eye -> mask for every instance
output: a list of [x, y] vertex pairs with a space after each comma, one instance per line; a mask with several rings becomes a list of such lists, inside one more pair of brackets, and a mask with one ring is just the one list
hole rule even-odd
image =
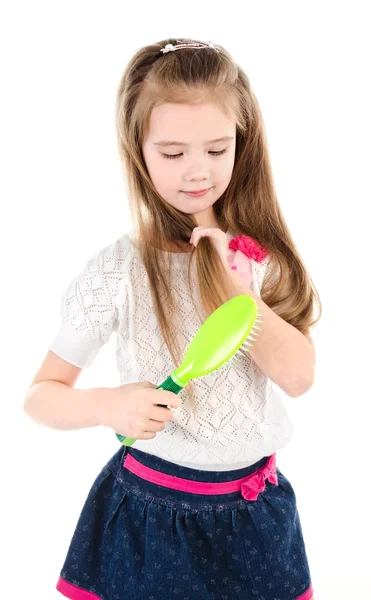
[[[177, 158], [182, 155], [180, 154], [172, 155], [164, 154], [162, 153], [163, 156], [168, 159], [173, 159]], [[217, 156], [224, 154], [226, 151], [226, 149], [224, 149], [224, 150], [216, 152], [210, 151], [210, 154]]]

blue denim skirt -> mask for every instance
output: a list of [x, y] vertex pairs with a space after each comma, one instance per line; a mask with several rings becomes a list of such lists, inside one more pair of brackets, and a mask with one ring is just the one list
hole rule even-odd
[[276, 454], [265, 457], [251, 466], [237, 470], [216, 472], [183, 467], [131, 447], [121, 446], [103, 468], [92, 485], [78, 520], [56, 587], [61, 594], [73, 600], [228, 600], [311, 600], [313, 592], [309, 567], [293, 487], [275, 465]]

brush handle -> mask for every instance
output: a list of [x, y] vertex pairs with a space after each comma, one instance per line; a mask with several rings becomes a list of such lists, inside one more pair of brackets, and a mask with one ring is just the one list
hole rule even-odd
[[[178, 385], [173, 379], [172, 374], [159, 386], [155, 389], [162, 389], [173, 392], [173, 393], [177, 394], [184, 388]], [[132, 446], [136, 439], [121, 435], [116, 432], [116, 436], [122, 444], [128, 446]], [[167, 407], [166, 405], [159, 404], [156, 406]]]

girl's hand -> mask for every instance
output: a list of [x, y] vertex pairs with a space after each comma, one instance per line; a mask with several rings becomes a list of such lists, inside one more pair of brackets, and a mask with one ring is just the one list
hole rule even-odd
[[190, 239], [190, 243], [197, 247], [198, 242], [201, 237], [206, 236], [210, 237], [213, 241], [215, 246], [224, 265], [228, 268], [227, 257], [229, 246], [228, 239], [225, 233], [218, 228], [208, 228], [201, 226], [197, 226], [199, 227], [194, 228]]
[[104, 388], [100, 403], [97, 409], [98, 424], [111, 428], [121, 435], [141, 440], [155, 439], [157, 433], [164, 430], [166, 423], [174, 418], [172, 409], [180, 408], [182, 401], [176, 394], [167, 390], [157, 389], [152, 382], [145, 381], [125, 384], [112, 388]]

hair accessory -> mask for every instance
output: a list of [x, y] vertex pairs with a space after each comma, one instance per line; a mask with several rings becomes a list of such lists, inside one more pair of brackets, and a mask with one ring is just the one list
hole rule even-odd
[[194, 40], [190, 40], [190, 42], [185, 42], [182, 40], [177, 40], [178, 43], [175, 45], [171, 44], [167, 44], [164, 48], [160, 48], [164, 55], [165, 53], [187, 47], [200, 48], [206, 48], [208, 47], [217, 50], [216, 46], [209, 41], [205, 42]]
[[240, 235], [230, 240], [229, 245], [229, 249], [236, 251], [238, 250], [242, 252], [249, 258], [251, 258], [260, 263], [267, 257], [268, 251], [252, 237], [244, 235]]

